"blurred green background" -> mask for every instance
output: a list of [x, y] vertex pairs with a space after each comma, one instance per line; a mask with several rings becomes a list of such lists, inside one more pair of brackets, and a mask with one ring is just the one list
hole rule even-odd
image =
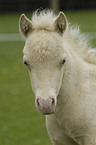
[[[32, 92], [29, 78], [27, 69], [23, 64], [23, 63], [22, 59], [23, 55], [22, 51], [24, 46], [24, 41], [10, 41], [4, 40], [6, 41], [0, 41], [0, 145], [50, 145], [52, 144], [48, 136], [45, 125], [45, 116], [41, 115], [37, 110], [35, 106], [35, 100], [33, 92]], [[87, 32], [90, 36], [90, 42], [92, 45], [92, 47], [96, 47], [96, 11], [94, 10], [95, 11], [89, 10], [91, 11], [66, 11], [65, 13], [68, 19], [72, 24], [72, 25], [77, 24], [78, 26], [80, 25], [81, 32]], [[0, 34], [11, 33], [19, 33], [18, 22], [21, 14], [14, 13], [9, 14], [3, 13], [4, 14], [0, 14]], [[31, 13], [26, 13], [27, 17], [31, 20]]]

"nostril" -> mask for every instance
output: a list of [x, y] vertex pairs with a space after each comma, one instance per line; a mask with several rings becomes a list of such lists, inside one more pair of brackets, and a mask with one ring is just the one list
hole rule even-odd
[[55, 104], [55, 99], [53, 97], [51, 100], [52, 106], [56, 105]]

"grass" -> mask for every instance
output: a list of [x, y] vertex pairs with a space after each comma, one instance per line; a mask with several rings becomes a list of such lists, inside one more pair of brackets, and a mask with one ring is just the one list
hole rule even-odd
[[7, 145], [13, 145], [18, 144], [22, 145], [41, 144], [45, 144], [46, 140], [43, 141], [43, 137], [47, 139], [47, 134], [44, 123], [45, 119], [44, 116], [42, 116], [38, 113], [34, 104], [35, 99], [31, 89], [29, 78], [26, 68], [23, 67], [22, 60], [22, 49], [24, 45], [24, 42], [7, 42], [3, 43], [0, 43], [0, 69], [1, 67], [0, 74], [0, 144]]
[[[22, 42], [0, 42], [0, 144], [3, 145], [48, 145], [52, 144], [48, 136], [45, 125], [45, 117], [40, 114], [37, 110], [35, 106], [35, 98], [33, 92], [32, 92], [29, 78], [27, 70], [23, 65], [22, 60], [22, 50], [24, 46], [24, 42], [20, 41]], [[81, 31], [84, 32], [96, 32], [96, 11], [74, 11], [72, 12], [66, 12], [66, 14], [70, 22], [71, 20], [72, 24], [76, 23], [81, 25]], [[0, 14], [0, 33], [18, 33], [18, 22], [20, 14]], [[92, 45], [96, 48], [96, 40], [95, 37], [92, 41]], [[31, 14], [27, 14], [28, 17], [31, 18]]]

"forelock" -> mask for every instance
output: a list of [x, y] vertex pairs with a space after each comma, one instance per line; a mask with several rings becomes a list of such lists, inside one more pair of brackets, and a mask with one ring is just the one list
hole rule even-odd
[[50, 31], [53, 31], [55, 29], [54, 26], [54, 22], [56, 18], [56, 16], [53, 12], [52, 10], [44, 10], [38, 13], [38, 11], [34, 11], [36, 12], [32, 15], [32, 21], [33, 29], [37, 30], [36, 29], [38, 30], [43, 29]]

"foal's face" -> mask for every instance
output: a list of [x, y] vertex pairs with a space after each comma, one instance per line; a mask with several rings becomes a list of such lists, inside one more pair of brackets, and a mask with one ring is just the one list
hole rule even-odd
[[44, 31], [46, 30], [42, 30], [40, 31], [32, 33], [27, 39], [26, 42], [24, 49], [24, 54], [23, 61], [24, 63], [27, 67], [28, 68], [32, 86], [33, 91], [36, 97], [36, 101], [35, 102], [38, 110], [43, 114], [48, 114], [53, 113], [56, 105], [58, 92], [61, 86], [63, 76], [63, 72], [65, 64], [66, 59], [64, 50], [62, 47], [62, 40], [60, 35], [56, 33], [50, 32]]
[[[36, 16], [36, 23], [32, 23], [24, 14], [21, 15], [19, 23], [20, 31], [26, 39], [26, 42], [23, 53], [24, 53], [23, 61], [24, 63], [27, 67], [28, 68], [32, 86], [33, 91], [36, 97], [36, 101], [35, 102], [38, 110], [43, 114], [50, 114], [54, 112], [56, 106], [57, 100], [57, 96], [59, 92], [61, 85], [63, 77], [64, 68], [66, 59], [66, 57], [63, 46], [63, 39], [62, 35], [66, 28], [67, 23], [66, 16], [61, 11], [54, 21], [54, 15], [53, 18], [51, 13], [47, 14], [47, 15], [42, 13], [42, 15], [38, 16], [40, 17]], [[50, 21], [47, 25], [47, 20], [51, 17], [52, 22], [50, 26]], [[38, 26], [39, 19], [40, 21], [39, 25]]]

